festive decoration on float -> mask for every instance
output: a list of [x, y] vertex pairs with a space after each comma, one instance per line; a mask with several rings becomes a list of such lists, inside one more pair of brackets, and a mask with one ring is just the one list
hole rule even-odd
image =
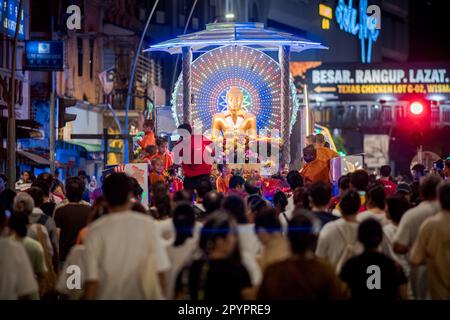
[[[241, 46], [227, 46], [214, 49], [205, 53], [192, 62], [192, 118], [194, 123], [201, 123], [204, 130], [211, 128], [212, 115], [226, 110], [226, 94], [231, 86], [238, 86], [244, 94], [243, 109], [255, 115], [257, 120], [257, 129], [280, 129], [281, 123], [280, 94], [280, 71], [279, 64], [267, 54], [252, 48]], [[182, 121], [182, 79], [180, 75], [172, 95], [172, 112], [177, 125]], [[298, 104], [295, 87], [291, 78], [291, 86], [295, 89], [291, 90], [292, 100], [291, 129], [295, 120], [298, 109]]]

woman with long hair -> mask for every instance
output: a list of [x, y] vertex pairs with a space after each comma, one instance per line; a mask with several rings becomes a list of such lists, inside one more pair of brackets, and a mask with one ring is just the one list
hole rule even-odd
[[209, 217], [201, 231], [200, 244], [200, 248], [202, 249], [203, 257], [194, 261], [191, 265], [183, 270], [178, 276], [176, 286], [176, 297], [192, 300], [211, 300], [215, 301], [232, 300], [250, 299], [254, 298], [254, 290], [251, 283], [249, 275], [245, 267], [241, 264], [237, 264], [231, 257], [237, 246], [236, 223], [229, 215], [223, 212], [216, 212]]

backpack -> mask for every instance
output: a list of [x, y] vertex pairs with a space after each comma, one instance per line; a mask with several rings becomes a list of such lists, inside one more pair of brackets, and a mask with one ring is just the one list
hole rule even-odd
[[343, 252], [336, 265], [336, 270], [337, 274], [340, 274], [342, 268], [347, 261], [351, 258], [359, 254], [360, 252], [357, 243], [353, 243], [353, 244], [348, 242], [345, 237], [342, 230], [338, 227], [338, 231], [341, 237], [345, 243], [346, 244]]
[[44, 225], [44, 227], [46, 223], [49, 217], [50, 216], [48, 216], [45, 214], [41, 214], [37, 221], [35, 222], [38, 224]]

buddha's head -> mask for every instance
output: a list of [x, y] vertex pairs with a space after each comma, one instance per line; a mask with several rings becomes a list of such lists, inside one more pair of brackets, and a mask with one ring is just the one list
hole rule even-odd
[[236, 113], [241, 109], [243, 100], [243, 94], [241, 90], [236, 86], [232, 86], [227, 93], [226, 99], [227, 101], [227, 107], [228, 111], [232, 113]]

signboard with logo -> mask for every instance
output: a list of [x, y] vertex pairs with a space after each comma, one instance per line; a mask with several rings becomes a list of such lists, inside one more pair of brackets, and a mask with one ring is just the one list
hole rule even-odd
[[25, 52], [25, 70], [44, 71], [62, 71], [64, 66], [64, 46], [62, 41], [36, 41], [26, 41]]
[[[14, 37], [16, 28], [17, 20], [19, 13], [19, 0], [0, 0], [0, 33], [4, 34], [12, 38]], [[25, 18], [27, 14], [25, 5], [23, 5], [20, 22], [18, 40], [24, 40], [26, 36], [26, 29]], [[24, 0], [24, 4], [26, 3]]]
[[377, 134], [364, 134], [364, 143], [365, 163], [368, 168], [379, 168], [383, 165], [389, 164], [389, 135]]
[[148, 163], [132, 163], [130, 164], [121, 164], [114, 167], [113, 172], [123, 172], [130, 176], [130, 177], [135, 178], [143, 190], [142, 197], [142, 202], [141, 202], [144, 206], [148, 206], [149, 204], [148, 200], [149, 196], [148, 177], [149, 172], [148, 171]]
[[306, 80], [312, 93], [319, 94], [327, 94], [327, 99], [334, 98], [337, 100], [379, 100], [389, 96], [420, 95], [432, 100], [450, 98], [450, 63], [430, 64], [373, 64], [369, 65], [359, 64], [332, 63], [324, 64], [319, 63], [319, 66], [312, 66], [306, 72]]

